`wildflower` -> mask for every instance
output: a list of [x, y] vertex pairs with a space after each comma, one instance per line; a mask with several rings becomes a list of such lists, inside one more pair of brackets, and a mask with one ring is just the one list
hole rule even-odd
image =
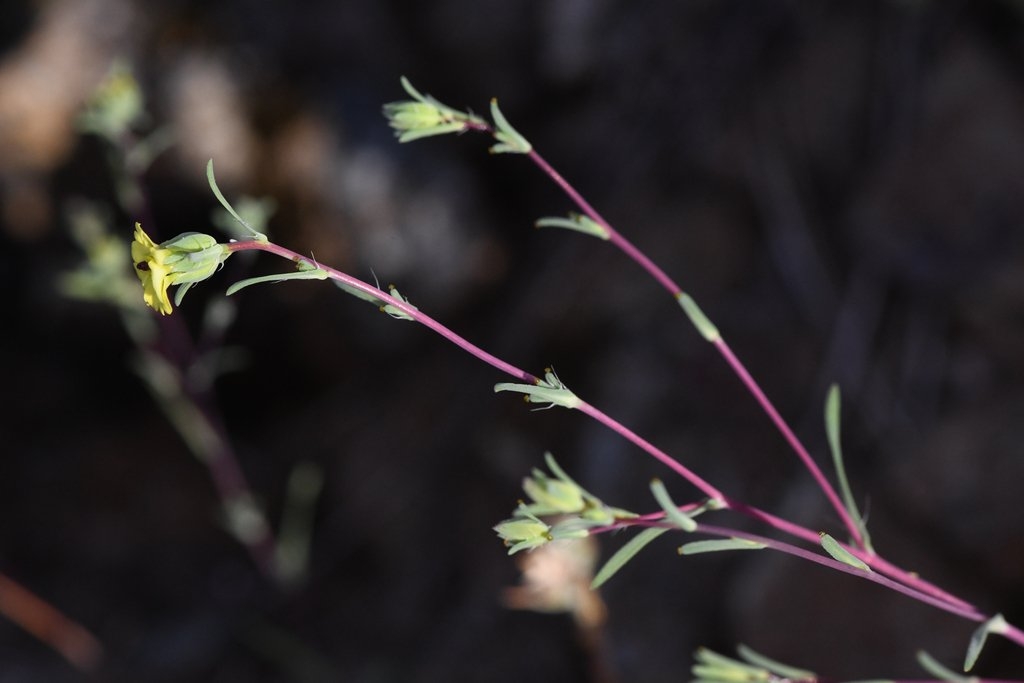
[[158, 245], [145, 233], [140, 224], [136, 223], [134, 239], [130, 249], [135, 270], [143, 286], [143, 297], [146, 304], [165, 315], [172, 311], [172, 305], [168, 297], [168, 288], [172, 285], [185, 285], [177, 293], [174, 303], [179, 303], [186, 292], [192, 285], [211, 276], [231, 253], [227, 246], [219, 244], [212, 236], [199, 233], [185, 233]]
[[425, 137], [466, 131], [471, 129], [486, 130], [488, 126], [484, 120], [470, 113], [457, 110], [447, 106], [435, 99], [416, 90], [404, 76], [401, 80], [404, 89], [414, 99], [386, 104], [384, 108], [384, 113], [400, 142], [404, 143]]
[[[540, 469], [534, 468], [532, 476], [524, 479], [523, 489], [532, 502], [528, 504], [523, 503], [514, 515], [521, 516], [525, 513], [542, 516], [553, 515], [571, 515], [579, 529], [612, 524], [615, 520], [636, 517], [635, 513], [609, 506], [575, 482], [558, 464], [550, 453], [545, 453], [545, 461], [553, 476], [549, 476]], [[568, 519], [559, 527], [562, 531], [566, 530]]]
[[534, 503], [528, 507], [533, 514], [541, 515], [563, 513], [561, 514], [577, 513], [583, 510], [585, 505], [584, 492], [573, 482], [549, 478], [540, 470], [534, 468], [533, 477], [526, 477], [523, 482], [523, 489]]
[[147, 118], [142, 92], [128, 65], [124, 63], [118, 63], [113, 65], [103, 81], [93, 93], [77, 121], [78, 125], [82, 131], [99, 135], [114, 143]]
[[532, 549], [543, 545], [553, 540], [551, 532], [551, 527], [529, 512], [524, 512], [523, 517], [506, 520], [498, 524], [493, 528], [509, 549], [509, 555], [524, 549]]
[[559, 405], [571, 409], [577, 408], [582, 402], [557, 376], [551, 368], [546, 368], [544, 379], [537, 378], [535, 385], [530, 385], [504, 382], [496, 384], [494, 388], [494, 392], [511, 391], [522, 393], [526, 401], [530, 403], [548, 403], [542, 410]]

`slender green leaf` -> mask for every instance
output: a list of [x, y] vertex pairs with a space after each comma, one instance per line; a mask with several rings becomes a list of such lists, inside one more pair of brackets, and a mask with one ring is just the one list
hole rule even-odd
[[791, 680], [816, 680], [817, 676], [814, 672], [787, 665], [767, 657], [740, 643], [737, 648], [740, 657], [753, 665], [763, 668], [780, 677]]
[[596, 574], [591, 584], [591, 589], [596, 589], [605, 583], [613, 576], [644, 547], [668, 530], [667, 528], [649, 527], [639, 533], [615, 552]]
[[730, 538], [726, 539], [716, 539], [696, 541], [685, 544], [678, 549], [679, 554], [684, 555], [692, 555], [713, 552], [717, 552], [737, 550], [758, 550], [768, 547], [764, 544], [746, 539], [736, 538]]
[[551, 452], [545, 452], [544, 456], [545, 462], [552, 474], [559, 479], [578, 488], [582, 489], [559, 465]]
[[495, 124], [494, 138], [499, 142], [490, 148], [491, 153], [513, 153], [526, 154], [530, 152], [532, 147], [528, 140], [512, 127], [498, 107], [497, 98], [492, 98], [490, 105], [492, 118]]
[[919, 664], [925, 671], [939, 680], [947, 681], [949, 683], [970, 683], [971, 678], [958, 673], [946, 667], [940, 663], [926, 651], [921, 650], [916, 653], [916, 657]]
[[716, 652], [705, 647], [699, 647], [695, 654], [695, 658], [698, 663], [709, 666], [720, 667], [734, 667], [740, 669], [744, 669], [752, 673], [759, 671], [758, 667], [756, 667], [738, 660]]
[[679, 292], [676, 296], [678, 302], [693, 324], [704, 338], [709, 342], [714, 343], [721, 339], [721, 334], [717, 328], [703, 312], [692, 298], [684, 292]]
[[738, 683], [749, 681], [766, 681], [771, 678], [770, 673], [763, 669], [723, 655], [701, 646], [695, 654], [696, 664], [691, 668], [691, 672], [700, 679], [720, 682], [727, 681]]
[[845, 507], [856, 524], [863, 540], [865, 549], [871, 550], [871, 544], [865, 521], [858, 508], [848, 480], [843, 459], [840, 434], [840, 407], [841, 401], [839, 385], [833, 384], [830, 388], [826, 399], [825, 410], [825, 418], [826, 434]]
[[757, 670], [750, 672], [737, 667], [724, 667], [701, 665], [694, 665], [691, 669], [691, 673], [696, 677], [695, 681], [704, 681], [708, 683], [748, 683], [769, 682], [772, 675], [767, 671]]
[[869, 566], [847, 550], [832, 536], [824, 532], [820, 533], [820, 542], [823, 549], [832, 557], [842, 563], [861, 570], [870, 572], [871, 570]]
[[1002, 614], [997, 614], [983, 623], [973, 632], [967, 651], [964, 664], [964, 671], [966, 672], [971, 670], [976, 662], [987, 640], [988, 635], [992, 633], [1005, 633], [1008, 624]]
[[237, 220], [241, 225], [248, 229], [255, 239], [262, 241], [267, 241], [266, 236], [256, 230], [243, 219], [227, 200], [222, 193], [217, 184], [215, 177], [213, 160], [209, 159], [207, 167], [207, 178], [211, 190], [219, 202], [231, 216]]
[[656, 500], [665, 512], [668, 519], [681, 529], [687, 532], [694, 532], [697, 528], [697, 524], [692, 518], [681, 511], [671, 499], [663, 483], [658, 479], [653, 479], [650, 485], [651, 490]]
[[545, 217], [535, 221], [535, 227], [539, 228], [548, 227], [558, 227], [575, 231], [597, 237], [603, 240], [608, 240], [611, 236], [606, 228], [587, 216], [576, 213], [570, 213], [568, 218], [562, 217]]
[[466, 124], [460, 121], [440, 124], [431, 127], [405, 131], [398, 136], [398, 142], [403, 143], [410, 142], [429, 137], [461, 132], [466, 129]]
[[321, 269], [315, 269], [288, 273], [268, 275], [244, 279], [231, 285], [226, 292], [228, 296], [232, 295], [244, 288], [252, 285], [270, 282], [275, 283], [290, 280], [322, 280], [327, 279], [328, 273]]

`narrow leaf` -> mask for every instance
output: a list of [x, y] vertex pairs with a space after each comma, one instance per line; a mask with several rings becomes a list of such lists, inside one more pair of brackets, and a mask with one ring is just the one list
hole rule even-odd
[[525, 154], [531, 152], [532, 146], [530, 142], [511, 126], [499, 108], [496, 98], [492, 98], [490, 105], [492, 118], [495, 124], [496, 130], [493, 137], [500, 142], [489, 150], [493, 153], [514, 153]]
[[715, 343], [721, 339], [721, 335], [718, 329], [702, 311], [691, 297], [684, 292], [679, 292], [676, 296], [678, 302], [693, 324], [704, 338], [711, 343]]
[[726, 668], [733, 668], [744, 669], [752, 673], [757, 672], [758, 668], [722, 654], [716, 652], [705, 647], [699, 647], [695, 654], [695, 658], [698, 663], [708, 666]]
[[596, 574], [591, 584], [591, 589], [596, 589], [605, 583], [613, 576], [630, 560], [641, 550], [652, 541], [667, 531], [669, 529], [657, 527], [649, 527], [639, 533], [612, 555], [609, 559]]
[[384, 306], [384, 300], [354, 286], [339, 280], [334, 280], [334, 284], [343, 291], [361, 300], [366, 301], [378, 306]]
[[768, 547], [764, 544], [745, 539], [735, 538], [727, 539], [716, 539], [697, 541], [686, 543], [678, 549], [679, 554], [684, 555], [692, 555], [705, 553], [738, 550], [757, 550]]
[[770, 679], [770, 673], [765, 670], [715, 652], [701, 646], [694, 655], [698, 663], [691, 668], [691, 672], [699, 678], [717, 682], [730, 681], [737, 683], [757, 681], [766, 681]]
[[964, 671], [967, 672], [971, 670], [976, 662], [986, 642], [987, 638], [990, 633], [1005, 633], [1008, 625], [1002, 614], [997, 614], [981, 624], [973, 633], [967, 651], [964, 664]]
[[667, 517], [670, 521], [681, 529], [687, 532], [694, 532], [697, 528], [697, 524], [692, 518], [681, 511], [671, 499], [663, 483], [658, 479], [653, 479], [650, 485], [651, 490], [656, 500], [665, 512]]
[[597, 237], [603, 240], [608, 240], [611, 236], [606, 228], [587, 216], [575, 213], [571, 213], [568, 218], [560, 217], [545, 217], [535, 221], [535, 227], [539, 228], [548, 227], [558, 227], [575, 231]]
[[209, 159], [207, 167], [207, 178], [211, 190], [219, 202], [231, 216], [237, 220], [240, 224], [250, 231], [255, 239], [262, 241], [266, 241], [266, 236], [256, 230], [240, 216], [223, 195], [216, 182], [214, 171], [213, 159]]
[[742, 644], [737, 647], [738, 654], [745, 660], [751, 664], [763, 668], [780, 677], [791, 680], [816, 680], [817, 676], [814, 672], [787, 665], [767, 657]]
[[832, 557], [842, 563], [861, 570], [871, 572], [870, 567], [843, 547], [837, 540], [823, 531], [820, 535], [820, 542], [823, 549]]
[[328, 275], [326, 271], [319, 269], [315, 269], [288, 273], [277, 274], [248, 278], [235, 283], [228, 288], [226, 294], [230, 296], [244, 288], [252, 285], [270, 282], [275, 283], [290, 280], [322, 280], [327, 279]]
[[840, 433], [840, 391], [838, 385], [834, 384], [830, 388], [826, 399], [825, 410], [825, 422], [827, 438], [833, 460], [844, 505], [855, 522], [863, 540], [865, 549], [871, 551], [871, 544], [865, 521], [858, 508], [847, 477], [843, 460]]
[[428, 137], [443, 135], [460, 132], [464, 130], [467, 125], [463, 122], [452, 122], [435, 125], [431, 127], [405, 131], [400, 134], [398, 138], [399, 143], [403, 143], [410, 142]]
[[946, 681], [950, 683], [969, 683], [972, 679], [957, 673], [941, 664], [926, 651], [921, 650], [916, 653], [916, 657], [919, 664], [925, 671], [939, 680]]

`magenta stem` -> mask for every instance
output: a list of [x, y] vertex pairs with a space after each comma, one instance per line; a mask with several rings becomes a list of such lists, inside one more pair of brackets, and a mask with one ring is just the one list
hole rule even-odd
[[500, 371], [531, 384], [536, 384], [540, 381], [536, 376], [508, 363], [470, 342], [413, 306], [396, 298], [376, 287], [336, 269], [319, 263], [282, 246], [262, 240], [231, 242], [227, 246], [231, 251], [262, 250], [284, 258], [297, 264], [302, 263], [326, 272], [329, 278], [361, 291], [399, 310], [460, 348]]
[[[894, 581], [951, 606], [966, 610], [975, 610], [970, 604], [880, 558], [872, 551], [868, 550], [859, 527], [818, 465], [750, 373], [722, 338], [718, 338], [713, 344], [798, 457], [827, 498], [853, 540], [853, 545], [846, 548], [878, 572], [888, 576]], [[555, 182], [581, 211], [607, 231], [608, 239], [653, 278], [676, 299], [682, 291], [681, 287], [645, 254], [619, 232], [552, 166], [534, 149], [527, 155], [551, 180]], [[684, 477], [710, 496], [720, 498], [732, 509], [784, 532], [814, 544], [818, 544], [818, 536], [815, 532], [738, 501], [711, 494], [715, 489], [687, 469]], [[591, 415], [646, 450], [675, 471], [680, 472], [681, 465], [617, 423]]]
[[950, 603], [894, 580], [877, 572], [863, 570], [818, 553], [778, 540], [732, 529], [712, 525], [698, 524], [696, 533], [703, 533], [726, 538], [734, 537], [756, 542], [778, 551], [845, 573], [853, 575], [886, 587], [894, 591], [972, 621], [978, 622], [985, 621], [988, 617], [973, 607]]
[[[860, 548], [843, 546], [877, 571], [865, 572], [820, 554], [786, 543], [730, 529], [701, 525], [700, 530], [716, 535], [747, 538], [807, 560], [868, 579], [928, 604], [975, 621], [984, 620], [985, 616], [971, 605], [892, 565]], [[539, 384], [539, 378], [490, 354], [411, 305], [370, 284], [283, 247], [266, 241], [254, 240], [227, 244], [230, 251], [260, 250], [321, 270], [331, 278], [401, 311], [413, 320], [425, 326], [463, 350], [502, 372], [527, 383]], [[818, 533], [736, 500], [729, 499], [711, 484], [645, 439], [595, 407], [581, 400], [576, 408], [633, 443], [691, 483], [707, 497], [719, 501], [723, 506], [814, 545], [821, 543]], [[1011, 625], [1004, 636], [1024, 646], [1024, 633]], [[659, 518], [657, 514], [644, 516], [641, 523], [648, 523]], [[750, 377], [743, 369], [740, 377]], [[758, 389], [754, 395], [764, 397]], [[791, 443], [799, 443], [793, 435]], [[727, 359], [735, 357], [727, 352]], [[787, 428], [784, 433], [793, 434]], [[777, 415], [773, 408], [771, 414]]]
[[771, 420], [804, 465], [828, 499], [858, 547], [866, 548], [858, 526], [845, 508], [836, 492], [801, 442], [764, 393], [760, 387], [723, 339], [719, 338], [713, 343], [729, 365]]
[[[845, 507], [836, 491], [802, 443], [746, 368], [723, 339], [719, 337], [713, 344], [804, 465], [839, 517], [854, 542], [844, 547], [881, 574], [900, 584], [955, 608], [977, 612], [973, 606], [915, 575], [887, 562], [868, 549], [858, 525]], [[535, 165], [563, 190], [582, 212], [605, 229], [610, 241], [645, 271], [676, 299], [682, 292], [681, 287], [647, 256], [613, 227], [568, 181], [534, 149], [527, 154]], [[609, 418], [605, 419], [591, 415], [636, 444], [680, 474], [710, 496], [720, 498], [730, 508], [784, 532], [814, 544], [818, 543], [817, 533], [741, 502], [709, 493], [717, 490], [642, 439]]]
[[[724, 341], [720, 338], [713, 343], [806, 467], [835, 510], [858, 547], [866, 548], [858, 526], [847, 511], [836, 492], [802, 444], [750, 374]], [[677, 300], [683, 290], [661, 268], [621, 234], [567, 181], [534, 149], [527, 154], [531, 160], [562, 189], [581, 211], [607, 231], [608, 239], [652, 277]]]
[[708, 498], [725, 501], [725, 498], [721, 492], [695, 473], [655, 446], [605, 413], [582, 400], [576, 409], [584, 413], [638, 446], [653, 457], [683, 477], [705, 494]]

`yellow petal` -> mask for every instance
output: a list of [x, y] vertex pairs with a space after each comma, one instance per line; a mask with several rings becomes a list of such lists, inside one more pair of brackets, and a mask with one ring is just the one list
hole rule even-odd
[[169, 277], [169, 270], [164, 263], [166, 250], [160, 249], [145, 232], [137, 222], [134, 237], [131, 248], [132, 258], [135, 271], [143, 286], [143, 295], [145, 303], [154, 309], [165, 315], [172, 312], [172, 306], [167, 294], [167, 290], [171, 283]]

